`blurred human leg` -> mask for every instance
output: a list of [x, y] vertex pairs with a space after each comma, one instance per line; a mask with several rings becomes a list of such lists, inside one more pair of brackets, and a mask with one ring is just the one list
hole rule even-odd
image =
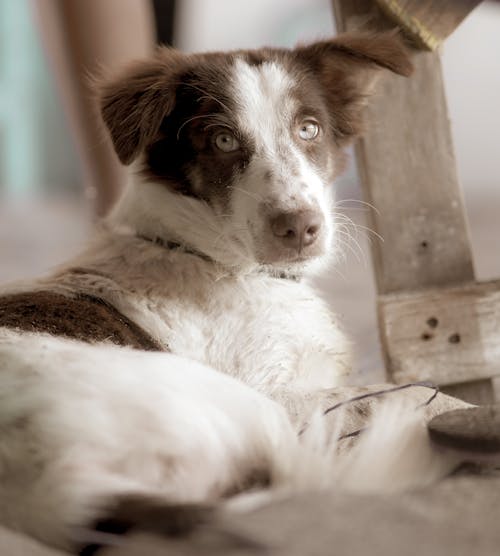
[[112, 70], [128, 61], [146, 56], [152, 52], [155, 42], [154, 18], [150, 0], [37, 0], [32, 2], [44, 45], [51, 61], [56, 80], [69, 121], [83, 168], [86, 195], [94, 199], [95, 214], [102, 216], [111, 208], [125, 182], [125, 172], [114, 152], [110, 141], [102, 129], [93, 100], [89, 76], [103, 70]]

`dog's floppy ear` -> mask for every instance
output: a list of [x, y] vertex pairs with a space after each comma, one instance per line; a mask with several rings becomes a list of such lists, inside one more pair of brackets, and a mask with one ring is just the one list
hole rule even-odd
[[110, 134], [116, 152], [122, 163], [127, 164], [131, 163], [146, 145], [154, 139], [158, 132], [164, 118], [171, 112], [175, 105], [175, 90], [174, 77], [182, 55], [172, 49], [162, 49], [153, 60], [140, 62], [130, 67], [119, 78], [106, 83], [99, 88], [99, 99], [101, 114]]
[[297, 56], [314, 72], [322, 87], [329, 108], [333, 129], [339, 143], [344, 143], [362, 132], [362, 109], [381, 69], [388, 69], [397, 74], [408, 76], [412, 73], [413, 67], [407, 50], [398, 34], [392, 31], [381, 33], [373, 33], [359, 32], [340, 35], [336, 38], [319, 42], [296, 49]]

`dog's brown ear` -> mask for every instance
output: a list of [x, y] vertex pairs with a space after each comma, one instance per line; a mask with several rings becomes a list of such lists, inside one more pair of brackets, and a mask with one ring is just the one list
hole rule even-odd
[[146, 145], [152, 141], [158, 133], [159, 129], [164, 118], [171, 112], [175, 105], [175, 87], [173, 78], [179, 65], [179, 60], [183, 55], [172, 50], [164, 49], [153, 60], [145, 62], [138, 62], [122, 74], [119, 78], [106, 83], [100, 87], [99, 96], [101, 115], [108, 129], [116, 152], [122, 163], [127, 164], [131, 163]]
[[306, 47], [300, 47], [295, 51], [299, 57], [316, 75], [322, 86], [329, 107], [333, 129], [340, 144], [345, 143], [362, 132], [362, 114], [363, 108], [381, 69], [388, 69], [397, 74], [408, 76], [412, 73], [413, 67], [407, 50], [398, 34], [394, 32], [374, 33], [357, 32], [359, 33], [347, 33], [330, 40], [318, 42]]

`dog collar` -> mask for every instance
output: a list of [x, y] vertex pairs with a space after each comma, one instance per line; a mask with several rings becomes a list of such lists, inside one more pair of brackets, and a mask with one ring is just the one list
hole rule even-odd
[[[169, 240], [165, 240], [157, 236], [151, 237], [139, 234], [135, 237], [162, 247], [168, 250], [179, 250], [187, 254], [196, 256], [208, 262], [215, 263], [215, 261], [207, 255], [180, 243]], [[288, 273], [284, 271], [273, 272], [272, 269], [261, 269], [259, 272], [278, 279], [289, 280], [299, 282], [301, 278], [301, 276], [297, 274]]]
[[152, 238], [144, 235], [137, 235], [138, 238], [143, 240], [160, 246], [168, 250], [180, 250], [187, 254], [194, 255], [199, 257], [208, 262], [215, 262], [210, 257], [202, 253], [184, 245], [180, 243], [168, 240], [165, 240], [157, 236]]

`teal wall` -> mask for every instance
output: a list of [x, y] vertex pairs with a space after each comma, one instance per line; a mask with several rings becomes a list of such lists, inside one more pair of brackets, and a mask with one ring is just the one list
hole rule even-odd
[[0, 0], [0, 193], [17, 196], [44, 193], [52, 190], [70, 190], [79, 187], [80, 177], [77, 161], [59, 100], [31, 13], [30, 0]]

